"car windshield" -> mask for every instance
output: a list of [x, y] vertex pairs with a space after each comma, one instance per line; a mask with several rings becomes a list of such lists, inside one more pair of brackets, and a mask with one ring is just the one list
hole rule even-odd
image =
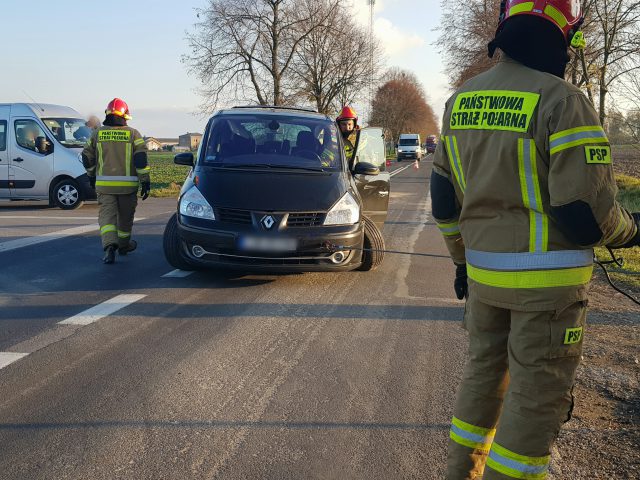
[[418, 139], [416, 138], [402, 138], [401, 140], [400, 138], [399, 145], [402, 146], [417, 146], [418, 144]]
[[209, 127], [208, 141], [200, 156], [201, 165], [228, 168], [254, 168], [295, 169], [311, 171], [342, 171], [342, 157], [338, 141], [338, 132], [335, 123], [325, 119], [288, 115], [256, 114], [234, 114], [215, 117]]
[[59, 143], [68, 148], [79, 148], [84, 147], [87, 142], [90, 138], [93, 130], [85, 125], [85, 120], [77, 118], [44, 118], [42, 121]]

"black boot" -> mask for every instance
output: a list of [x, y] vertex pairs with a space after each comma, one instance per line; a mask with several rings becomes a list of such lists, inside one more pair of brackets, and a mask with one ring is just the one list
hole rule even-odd
[[106, 264], [113, 264], [115, 261], [115, 252], [118, 246], [114, 245], [108, 245], [105, 249], [105, 253], [103, 258], [103, 262]]
[[127, 255], [127, 253], [133, 252], [137, 247], [137, 242], [134, 240], [130, 240], [128, 245], [124, 247], [119, 247], [118, 252], [121, 255]]

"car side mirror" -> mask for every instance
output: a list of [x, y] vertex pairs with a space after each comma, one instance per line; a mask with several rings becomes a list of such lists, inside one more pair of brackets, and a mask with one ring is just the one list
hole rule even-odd
[[360, 162], [362, 163], [357, 163], [354, 169], [353, 173], [356, 175], [377, 175], [380, 173], [380, 169], [376, 166], [370, 163], [366, 162]]
[[194, 157], [192, 152], [183, 152], [185, 153], [180, 153], [174, 156], [174, 163], [178, 165], [182, 165], [194, 167]]
[[49, 154], [53, 153], [54, 148], [53, 144], [46, 139], [46, 137], [42, 136], [38, 136], [35, 141], [35, 145], [38, 152], [44, 154]]

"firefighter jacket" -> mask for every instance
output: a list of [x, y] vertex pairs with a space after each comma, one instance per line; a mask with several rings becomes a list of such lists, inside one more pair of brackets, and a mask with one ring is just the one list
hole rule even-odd
[[96, 178], [96, 192], [108, 194], [126, 194], [138, 191], [139, 182], [150, 182], [150, 170], [147, 159], [145, 142], [141, 135], [136, 129], [126, 126], [102, 126], [93, 133], [82, 154], [83, 160], [88, 176]]
[[[447, 102], [443, 122], [443, 134], [435, 154], [431, 186], [434, 217], [455, 263], [466, 263], [471, 286], [482, 301], [499, 307], [523, 310], [553, 310], [586, 298], [593, 267], [593, 245], [622, 246], [636, 235], [636, 226], [631, 216], [615, 200], [617, 189], [614, 178], [610, 145], [593, 107], [578, 88], [553, 75], [531, 69], [509, 58], [504, 58], [496, 66], [466, 82]], [[578, 244], [571, 235], [584, 228], [587, 232], [581, 236], [593, 238], [586, 244]], [[558, 219], [567, 210], [574, 225], [568, 230]], [[580, 214], [585, 220], [575, 221]]]
[[346, 158], [349, 164], [351, 165], [355, 151], [358, 135], [358, 129], [356, 128], [345, 138], [343, 135], [343, 139], [344, 145]]

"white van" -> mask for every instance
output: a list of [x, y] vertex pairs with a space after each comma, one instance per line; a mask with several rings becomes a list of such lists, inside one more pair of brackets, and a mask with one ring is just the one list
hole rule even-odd
[[50, 205], [65, 209], [73, 209], [79, 207], [84, 200], [96, 199], [95, 192], [90, 186], [81, 158], [81, 153], [92, 131], [85, 125], [85, 121], [78, 112], [69, 107], [46, 104], [26, 104], [22, 103], [0, 104], [0, 200], [47, 200]]
[[399, 162], [405, 159], [420, 160], [422, 156], [422, 148], [419, 134], [412, 134], [408, 133], [406, 134], [400, 134], [397, 146], [397, 161]]

